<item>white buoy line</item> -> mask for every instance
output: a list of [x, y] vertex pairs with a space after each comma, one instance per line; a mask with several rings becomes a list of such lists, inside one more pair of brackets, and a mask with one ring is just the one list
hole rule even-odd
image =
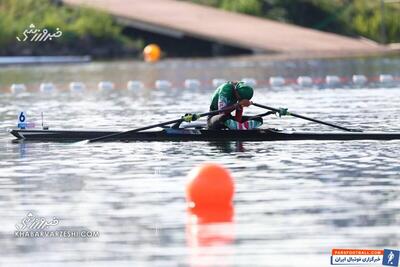
[[[335, 75], [327, 75], [323, 77], [299, 76], [295, 78], [287, 78], [280, 76], [272, 76], [264, 80], [247, 77], [245, 77], [240, 80], [253, 87], [278, 87], [294, 85], [306, 88], [314, 86], [337, 87], [343, 85], [365, 86], [369, 83], [375, 84], [396, 85], [400, 83], [400, 77], [396, 77], [390, 74], [381, 74], [372, 78], [361, 74], [356, 74], [351, 76], [343, 77]], [[216, 78], [209, 80], [204, 80], [188, 78], [182, 81], [156, 80], [152, 85], [139, 80], [129, 80], [126, 84], [126, 89], [133, 92], [148, 88], [163, 90], [174, 88], [182, 88], [194, 90], [202, 88], [216, 88], [228, 80], [221, 78]], [[97, 85], [97, 90], [101, 92], [107, 92], [115, 90], [117, 88], [122, 88], [125, 86], [121, 84], [117, 85], [111, 81], [100, 81]], [[73, 81], [67, 86], [71, 92], [78, 93], [87, 91], [88, 87], [85, 83], [78, 81]], [[43, 93], [52, 93], [57, 91], [61, 86], [57, 86], [50, 82], [44, 82], [39, 85], [38, 90]], [[28, 86], [22, 83], [15, 83], [10, 86], [10, 92], [14, 94], [22, 93], [28, 91]]]

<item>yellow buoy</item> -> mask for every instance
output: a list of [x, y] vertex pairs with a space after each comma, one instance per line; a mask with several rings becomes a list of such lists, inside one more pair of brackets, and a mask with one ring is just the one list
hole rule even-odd
[[146, 46], [143, 51], [144, 59], [147, 62], [155, 62], [159, 60], [161, 56], [161, 51], [160, 47], [156, 44], [150, 44]]

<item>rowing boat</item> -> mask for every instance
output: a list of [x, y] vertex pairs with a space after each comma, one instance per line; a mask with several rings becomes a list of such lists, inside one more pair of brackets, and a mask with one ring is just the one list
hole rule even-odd
[[8, 131], [20, 141], [67, 142], [80, 141], [115, 134], [115, 138], [106, 139], [109, 141], [213, 141], [217, 142], [232, 141], [278, 141], [301, 140], [341, 140], [345, 141], [354, 140], [393, 140], [400, 139], [400, 132], [301, 132], [284, 130], [268, 129], [246, 130], [220, 130], [198, 129], [182, 129], [167, 128], [157, 131], [144, 131], [127, 133], [115, 131], [59, 130], [20, 129], [11, 129]]

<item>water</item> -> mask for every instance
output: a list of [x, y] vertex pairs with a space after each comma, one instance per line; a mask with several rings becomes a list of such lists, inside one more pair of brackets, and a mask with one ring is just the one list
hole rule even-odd
[[[81, 128], [128, 129], [176, 118], [187, 112], [206, 112], [212, 89], [187, 90], [180, 87], [166, 90], [140, 90], [132, 93], [123, 88], [128, 79], [139, 79], [150, 85], [156, 79], [169, 79], [177, 83], [187, 78], [197, 78], [205, 82], [215, 78], [238, 79], [249, 76], [260, 80], [272, 75], [280, 75], [285, 77], [364, 74], [370, 77], [385, 73], [399, 76], [400, 58], [376, 58], [369, 59], [319, 61], [315, 60], [270, 62], [250, 59], [168, 61], [154, 65], [127, 62], [95, 63], [84, 65], [13, 67], [0, 69], [1, 84], [0, 103], [1, 133], [0, 174], [1, 266], [32, 266], [32, 262], [42, 266], [110, 266], [202, 266], [329, 266], [331, 248], [400, 248], [400, 196], [400, 141], [341, 141], [320, 142], [316, 141], [233, 143], [222, 145], [198, 142], [184, 143], [157, 142], [147, 143], [99, 143], [82, 146], [53, 143], [31, 143], [13, 144], [5, 128], [15, 126], [18, 111], [25, 110], [31, 120], [40, 125], [40, 112], [44, 112], [46, 124], [53, 128]], [[388, 86], [369, 84], [367, 88], [348, 85], [334, 89], [318, 87], [303, 89], [292, 86], [281, 88], [257, 87], [255, 97], [257, 102], [279, 107], [285, 106], [296, 112], [343, 125], [381, 131], [400, 131], [400, 89], [398, 85]], [[236, 189], [233, 221], [220, 224], [195, 224], [186, 210], [184, 193], [187, 172], [204, 161], [223, 164], [233, 173]], [[48, 230], [71, 229], [98, 231], [101, 236], [94, 238], [18, 238], [14, 236], [15, 227], [30, 212], [49, 221], [55, 216], [60, 222]], [[272, 117], [265, 120], [268, 126], [275, 127], [330, 131], [328, 128], [297, 119]], [[67, 83], [74, 80], [88, 83], [89, 90], [81, 95], [67, 92]], [[58, 84], [59, 90], [52, 94], [37, 92], [37, 85], [45, 80]], [[9, 84], [22, 82], [28, 84], [28, 92], [16, 96], [7, 92]], [[117, 90], [99, 93], [95, 87], [100, 80], [111, 80], [117, 84]], [[254, 114], [264, 111], [251, 106], [247, 113]]]

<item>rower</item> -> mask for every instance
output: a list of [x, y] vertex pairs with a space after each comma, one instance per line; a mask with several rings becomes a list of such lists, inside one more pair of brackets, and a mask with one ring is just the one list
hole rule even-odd
[[[212, 111], [232, 106], [232, 109], [216, 115], [209, 116], [207, 121], [209, 129], [219, 130], [228, 128], [233, 130], [242, 129], [252, 129], [260, 127], [263, 123], [263, 120], [261, 116], [252, 116], [254, 117], [243, 116], [243, 108], [248, 107], [252, 104], [250, 100], [252, 98], [254, 91], [252, 87], [243, 82], [229, 81], [219, 86], [215, 91], [212, 97], [212, 101], [210, 107], [210, 111]], [[231, 112], [235, 110], [235, 116], [231, 116]]]
[[[217, 111], [222, 109], [225, 111], [214, 114], [208, 116], [207, 125], [209, 129], [218, 130], [224, 129], [241, 130], [254, 129], [260, 127], [263, 123], [262, 117], [277, 113], [274, 111], [269, 111], [265, 113], [253, 116], [243, 116], [243, 108], [251, 105], [252, 103], [250, 100], [253, 96], [254, 91], [252, 87], [240, 81], [229, 81], [219, 86], [215, 91], [213, 95], [210, 107], [210, 111]], [[182, 116], [182, 121], [189, 122], [197, 120], [197, 115], [195, 114], [188, 113]], [[172, 128], [180, 128], [181, 121], [172, 126]], [[279, 116], [286, 115], [279, 111]], [[232, 111], [236, 111], [234, 116], [231, 115]]]

